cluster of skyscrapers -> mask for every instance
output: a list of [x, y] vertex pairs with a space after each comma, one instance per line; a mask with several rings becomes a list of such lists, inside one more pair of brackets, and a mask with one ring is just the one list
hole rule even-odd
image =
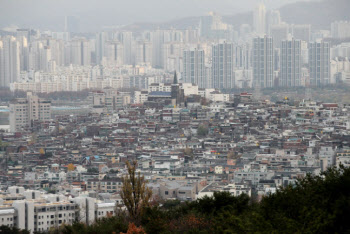
[[320, 86], [338, 82], [350, 82], [350, 67], [349, 63], [350, 47], [349, 43], [342, 43], [332, 46], [328, 41], [333, 38], [342, 39], [350, 37], [349, 32], [350, 22], [343, 21], [333, 22], [330, 26], [331, 30], [312, 30], [311, 25], [293, 25], [283, 22], [278, 10], [266, 10], [265, 5], [261, 4], [254, 9], [253, 16], [253, 25], [243, 24], [238, 28], [225, 22], [220, 15], [214, 13], [201, 17], [196, 28], [178, 29], [166, 29], [148, 30], [137, 32], [115, 29], [107, 30], [93, 34], [83, 34], [73, 32], [79, 30], [79, 21], [74, 17], [66, 17], [64, 32], [38, 31], [19, 28], [15, 34], [0, 36], [0, 85], [9, 87], [11, 83], [26, 82], [36, 82], [28, 78], [28, 73], [38, 71], [46, 72], [53, 75], [47, 75], [49, 81], [53, 79], [58, 67], [73, 66], [91, 67], [91, 73], [99, 66], [112, 69], [108, 74], [100, 74], [100, 78], [122, 76], [131, 75], [126, 72], [122, 74], [115, 74], [112, 70], [118, 66], [122, 71], [124, 66], [140, 66], [146, 71], [149, 67], [162, 70], [166, 74], [177, 70], [181, 82], [197, 84], [201, 88], [232, 89], [236, 88], [257, 87], [263, 88], [281, 86], [285, 87], [306, 86]]

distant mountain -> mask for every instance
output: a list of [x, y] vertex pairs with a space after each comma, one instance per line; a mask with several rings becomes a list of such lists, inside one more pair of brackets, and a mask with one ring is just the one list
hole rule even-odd
[[320, 29], [329, 29], [330, 25], [333, 21], [342, 20], [350, 20], [350, 0], [322, 0], [324, 1], [310, 2], [299, 2], [286, 5], [280, 8], [280, 11], [282, 20], [288, 23], [301, 24], [312, 24], [313, 28]]
[[159, 23], [136, 23], [128, 25], [122, 28], [125, 30], [139, 31], [146, 30], [167, 29], [171, 28], [180, 29], [196, 28], [199, 25], [200, 17], [185, 17], [187, 18], [183, 18], [175, 20]]
[[[282, 20], [290, 24], [311, 24], [314, 29], [329, 29], [332, 22], [339, 20], [350, 20], [350, 0], [324, 0], [322, 1], [310, 1], [298, 2], [285, 5], [279, 9], [280, 11]], [[150, 30], [158, 28], [168, 28], [172, 27], [178, 29], [185, 29], [190, 27], [195, 28], [199, 26], [200, 17], [189, 17], [157, 24], [133, 24], [126, 27], [126, 29], [135, 29], [142, 30], [146, 29]], [[252, 11], [233, 15], [229, 15], [223, 16], [223, 21], [234, 26], [236, 29], [242, 24], [248, 24], [252, 25], [253, 21]]]
[[252, 12], [245, 12], [247, 13], [242, 13], [229, 16], [223, 16], [223, 21], [226, 23], [230, 24], [234, 26], [234, 28], [238, 29], [240, 25], [245, 24], [253, 25], [253, 16]]

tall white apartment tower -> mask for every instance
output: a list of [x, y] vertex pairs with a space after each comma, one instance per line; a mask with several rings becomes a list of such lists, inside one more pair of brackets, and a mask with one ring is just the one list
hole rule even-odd
[[164, 31], [160, 30], [157, 30], [151, 33], [152, 43], [153, 47], [152, 45], [153, 52], [152, 50], [152, 66], [155, 67], [159, 67], [157, 68], [163, 67], [162, 52], [162, 48], [164, 41]]
[[252, 63], [253, 67], [253, 86], [262, 88], [269, 87], [273, 87], [274, 83], [273, 81], [274, 73], [274, 59], [273, 38], [265, 36], [263, 37], [258, 37], [253, 39], [253, 59]]
[[264, 35], [266, 32], [266, 9], [265, 5], [261, 3], [254, 9], [253, 18], [253, 24], [255, 32], [259, 35]]
[[17, 37], [17, 39], [20, 45], [20, 68], [21, 72], [22, 70], [26, 71], [28, 70], [29, 50], [28, 45], [28, 41], [27, 37], [23, 36], [19, 36], [21, 37]]
[[96, 63], [99, 64], [100, 64], [102, 60], [105, 55], [104, 54], [105, 43], [107, 39], [107, 36], [105, 32], [100, 32], [96, 34], [96, 43], [95, 47], [96, 57]]
[[330, 83], [330, 46], [328, 42], [321, 41], [319, 42], [315, 42], [309, 43], [309, 65], [310, 81], [310, 85], [315, 86], [325, 85]]
[[196, 48], [192, 48], [183, 52], [183, 77], [184, 83], [191, 83], [195, 84], [199, 86], [199, 88], [206, 88], [205, 69], [205, 55], [204, 50], [199, 50]]
[[117, 65], [123, 65], [124, 63], [124, 48], [123, 44], [117, 41], [113, 41], [111, 42], [107, 42], [105, 46], [105, 55], [106, 57], [108, 62], [111, 62], [116, 64]]
[[122, 32], [120, 35], [120, 41], [122, 42], [124, 49], [124, 64], [128, 64], [129, 65], [134, 64], [135, 60], [134, 58], [135, 58], [133, 49], [132, 44], [133, 46], [133, 39], [132, 32]]
[[230, 89], [235, 87], [235, 77], [234, 72], [235, 56], [234, 58], [235, 51], [235, 47], [233, 43], [229, 43], [223, 42], [225, 43], [214, 44], [212, 47], [212, 88], [225, 89]]
[[169, 42], [163, 43], [162, 48], [162, 61], [164, 70], [173, 72], [171, 71], [177, 70], [175, 71], [183, 72], [183, 67], [182, 69], [183, 61], [183, 57], [184, 45], [182, 42], [172, 41], [173, 42]]
[[17, 81], [20, 75], [20, 51], [19, 44], [15, 37], [11, 36], [7, 36], [3, 38], [2, 39], [0, 45], [0, 86], [10, 87], [10, 83]]
[[281, 45], [280, 68], [280, 80], [279, 84], [280, 86], [289, 87], [300, 86], [301, 84], [301, 42], [302, 41], [293, 39], [291, 40], [286, 40], [282, 41]]
[[71, 51], [70, 49], [71, 55], [71, 63], [74, 64], [80, 65], [87, 66], [91, 64], [91, 51], [89, 41], [88, 41], [84, 39], [75, 39], [70, 42], [71, 46]]
[[151, 65], [152, 63], [152, 55], [153, 49], [152, 44], [151, 42], [143, 41], [138, 41], [136, 45], [136, 64], [147, 64]]
[[331, 36], [334, 38], [349, 38], [350, 36], [350, 22], [346, 21], [336, 21], [331, 24]]
[[4, 86], [5, 80], [4, 72], [5, 72], [4, 54], [4, 49], [3, 42], [4, 41], [0, 40], [0, 86]]

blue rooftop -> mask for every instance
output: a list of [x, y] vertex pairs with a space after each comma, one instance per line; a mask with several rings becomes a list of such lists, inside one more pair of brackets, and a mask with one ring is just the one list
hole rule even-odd
[[150, 96], [160, 96], [169, 97], [171, 96], [171, 92], [156, 91], [152, 91], [154, 92], [150, 92], [149, 95]]

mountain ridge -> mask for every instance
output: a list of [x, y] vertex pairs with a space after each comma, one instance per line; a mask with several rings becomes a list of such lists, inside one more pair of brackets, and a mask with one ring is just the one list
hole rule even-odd
[[[347, 0], [324, 0], [322, 1], [296, 2], [285, 5], [279, 8], [282, 21], [291, 24], [311, 24], [314, 29], [330, 29], [330, 25], [333, 21], [342, 20], [350, 20], [350, 2]], [[172, 28], [180, 29], [195, 28], [199, 26], [200, 16], [197, 17], [188, 17], [169, 21], [161, 23], [136, 23], [128, 25], [123, 28], [126, 30], [134, 29], [143, 30], [153, 30], [159, 28], [161, 29]], [[236, 29], [243, 23], [252, 25], [253, 21], [253, 12], [238, 13], [233, 15], [222, 15], [223, 22], [233, 25]]]

